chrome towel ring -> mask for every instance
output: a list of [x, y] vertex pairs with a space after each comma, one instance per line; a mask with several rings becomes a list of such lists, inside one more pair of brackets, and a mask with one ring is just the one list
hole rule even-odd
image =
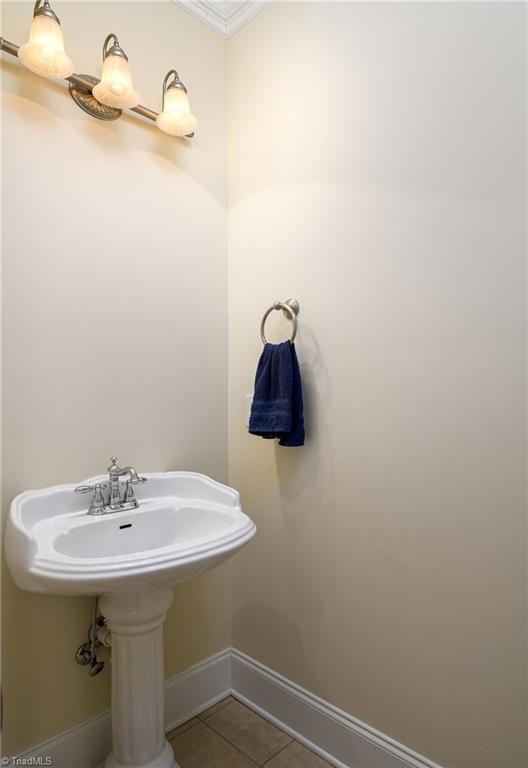
[[292, 321], [292, 333], [289, 341], [293, 344], [297, 331], [297, 316], [299, 312], [299, 304], [297, 300], [290, 298], [284, 302], [276, 301], [266, 310], [262, 319], [260, 327], [260, 333], [263, 344], [268, 343], [265, 334], [265, 324], [268, 317], [273, 310], [282, 310], [285, 316]]

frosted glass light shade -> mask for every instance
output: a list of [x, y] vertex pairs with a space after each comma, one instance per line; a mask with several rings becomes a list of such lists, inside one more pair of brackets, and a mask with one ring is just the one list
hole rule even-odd
[[74, 70], [73, 61], [65, 54], [63, 34], [60, 25], [55, 18], [45, 15], [38, 15], [33, 18], [29, 35], [29, 40], [19, 48], [18, 56], [24, 66], [33, 72], [44, 77], [54, 79], [58, 78], [62, 79], [70, 76]]
[[183, 88], [175, 87], [169, 87], [165, 94], [164, 106], [163, 111], [157, 116], [156, 123], [159, 129], [165, 133], [170, 135], [183, 137], [194, 132], [197, 127], [198, 123], [197, 119], [192, 115], [187, 94]]
[[127, 59], [120, 55], [108, 54], [104, 60], [102, 71], [101, 81], [94, 87], [92, 92], [94, 97], [101, 103], [107, 106], [123, 109], [137, 106], [139, 102], [139, 96], [133, 87], [130, 68]]

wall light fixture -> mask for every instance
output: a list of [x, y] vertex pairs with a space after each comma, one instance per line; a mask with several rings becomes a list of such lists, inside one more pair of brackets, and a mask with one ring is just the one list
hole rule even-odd
[[20, 47], [18, 55], [24, 66], [36, 74], [49, 78], [65, 78], [71, 75], [74, 70], [73, 61], [65, 54], [63, 35], [58, 17], [51, 8], [48, 0], [44, 0], [41, 5], [41, 0], [36, 0], [28, 41]]
[[127, 56], [113, 32], [106, 37], [103, 47], [103, 66], [100, 80], [90, 75], [73, 73], [73, 62], [65, 53], [63, 35], [58, 17], [51, 8], [49, 0], [36, 0], [28, 42], [20, 47], [0, 36], [0, 50], [19, 58], [28, 69], [41, 76], [54, 79], [64, 79], [68, 81], [70, 94], [77, 105], [93, 117], [103, 120], [115, 120], [121, 116], [123, 109], [128, 109], [154, 122], [161, 131], [172, 136], [192, 138], [198, 124], [196, 117], [191, 113], [187, 91], [175, 70], [170, 70], [164, 78], [163, 85], [161, 114], [139, 104], [139, 96], [133, 86], [130, 67]]
[[[164, 78], [162, 89], [162, 112], [157, 116], [156, 123], [160, 130], [170, 135], [179, 136], [185, 136], [195, 131], [197, 124], [197, 120], [191, 112], [186, 88], [180, 79], [176, 70], [170, 70]], [[173, 80], [168, 84], [172, 75]]]
[[[133, 87], [131, 73], [127, 55], [121, 47], [115, 34], [111, 33], [107, 36], [103, 45], [103, 64], [101, 80], [93, 89], [93, 96], [104, 105], [120, 109], [134, 107], [139, 103], [139, 96]], [[109, 49], [108, 44], [113, 38], [113, 44]]]

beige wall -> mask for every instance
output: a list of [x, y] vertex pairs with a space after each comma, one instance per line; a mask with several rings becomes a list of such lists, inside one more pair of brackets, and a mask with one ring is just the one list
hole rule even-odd
[[[233, 644], [363, 720], [449, 767], [521, 768], [523, 716], [523, 357], [523, 7], [515, 4], [285, 4], [269, 6], [227, 43], [228, 69], [225, 73], [226, 41], [172, 3], [56, 4], [77, 71], [96, 73], [104, 34], [114, 29], [130, 56], [142, 102], [155, 108], [164, 71], [179, 66], [201, 123], [195, 143], [172, 141], [131, 116], [109, 125], [88, 119], [57, 86], [27, 73], [12, 58], [2, 57], [3, 137], [4, 508], [19, 490], [86, 477], [101, 470], [112, 452], [143, 470], [192, 468], [226, 480], [226, 74], [229, 82], [230, 250], [230, 478], [259, 527], [259, 535], [233, 567]], [[89, 624], [90, 601], [23, 594], [3, 574], [4, 754], [17, 752], [104, 710], [109, 705], [108, 673], [92, 680], [71, 659]], [[293, 295], [301, 301], [299, 348], [307, 402], [308, 444], [303, 450], [281, 449], [245, 434], [245, 393], [250, 391], [258, 353], [258, 322], [269, 301]], [[224, 567], [177, 590], [167, 625], [167, 676], [231, 643], [229, 570]], [[2, 34], [18, 43], [24, 39], [32, 6], [9, 2], [3, 6]]]
[[[230, 478], [260, 529], [253, 545], [233, 560], [233, 644], [291, 679], [407, 745], [449, 767], [520, 767], [524, 762], [524, 404], [523, 142], [524, 10], [521, 4], [367, 3], [278, 3], [267, 7], [228, 44], [229, 144]], [[284, 449], [246, 434], [244, 393], [250, 392], [260, 346], [258, 328], [262, 312], [272, 301], [295, 295], [301, 306], [298, 349], [305, 386], [308, 438], [305, 449]]]
[[[227, 374], [225, 164], [225, 41], [173, 3], [53, 4], [62, 20], [68, 48], [79, 72], [98, 73], [101, 43], [109, 31], [117, 32], [131, 62], [142, 103], [157, 108], [164, 73], [177, 65], [190, 91], [193, 106], [202, 123], [194, 143], [172, 140], [133, 116], [108, 125], [89, 118], [68, 97], [63, 84], [53, 84], [25, 71], [13, 58], [2, 56], [4, 205], [3, 209], [4, 433], [4, 510], [12, 497], [23, 489], [79, 480], [104, 470], [112, 454], [144, 471], [190, 468], [226, 481], [226, 378]], [[3, 579], [4, 721], [4, 754], [13, 754], [109, 707], [109, 669], [94, 680], [72, 661], [75, 648], [84, 640], [90, 618], [90, 600], [37, 596], [17, 590], [6, 573]], [[177, 590], [167, 626], [167, 676], [229, 645], [229, 572], [225, 567]], [[24, 42], [33, 5], [8, 3], [3, 6], [2, 35], [15, 42]]]

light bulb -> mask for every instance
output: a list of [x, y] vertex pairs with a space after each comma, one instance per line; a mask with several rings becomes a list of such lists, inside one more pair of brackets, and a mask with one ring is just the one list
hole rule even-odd
[[[163, 97], [162, 112], [157, 116], [156, 123], [160, 130], [167, 134], [182, 137], [193, 133], [197, 127], [198, 121], [191, 112], [187, 92], [175, 71], [171, 70], [165, 78], [163, 89]], [[175, 80], [167, 88], [166, 86], [168, 79], [171, 74], [175, 74]]]
[[[93, 89], [93, 96], [101, 103], [107, 106], [124, 109], [136, 106], [139, 102], [139, 96], [133, 87], [130, 67], [126, 55], [120, 46], [115, 35], [111, 34], [106, 38], [103, 50], [104, 57], [101, 80]], [[113, 37], [115, 42], [110, 49], [106, 50], [107, 42]]]
[[19, 48], [18, 57], [26, 68], [35, 73], [51, 79], [67, 78], [75, 71], [72, 61], [65, 53], [63, 35], [58, 17], [51, 9], [48, 0], [41, 6], [37, 0], [35, 7], [33, 20], [30, 29], [28, 41]]

